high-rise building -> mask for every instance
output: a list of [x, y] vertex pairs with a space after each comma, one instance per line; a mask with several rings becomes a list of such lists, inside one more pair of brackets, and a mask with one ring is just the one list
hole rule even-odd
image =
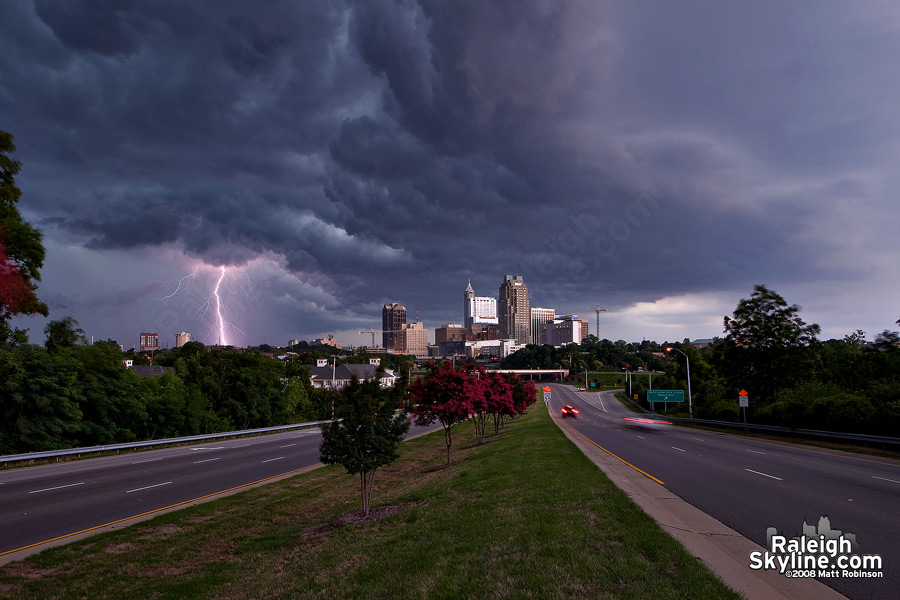
[[554, 308], [544, 308], [534, 307], [530, 309], [531, 319], [531, 327], [532, 343], [537, 344], [543, 344], [541, 334], [542, 326], [556, 317]]
[[182, 347], [187, 343], [191, 341], [191, 334], [187, 332], [181, 332], [176, 334], [175, 347]]
[[541, 332], [540, 343], [558, 347], [570, 344], [577, 344], [581, 342], [583, 338], [582, 334], [584, 326], [584, 320], [575, 315], [569, 315], [567, 316], [560, 316], [544, 323], [541, 327]]
[[497, 302], [495, 298], [491, 297], [480, 297], [476, 296], [470, 280], [465, 291], [464, 318], [463, 326], [467, 328], [476, 323], [485, 324], [498, 324], [497, 309]]
[[506, 275], [499, 289], [498, 314], [500, 329], [500, 335], [502, 339], [514, 339], [520, 344], [529, 344], [531, 339], [531, 315], [527, 287], [522, 276]]
[[428, 331], [421, 322], [402, 325], [396, 336], [396, 351], [417, 356], [428, 356]]
[[158, 333], [142, 332], [140, 335], [140, 351], [150, 351], [159, 350]]
[[382, 316], [383, 347], [388, 350], [397, 349], [396, 339], [398, 333], [406, 323], [406, 307], [400, 304], [395, 302], [388, 305], [384, 305]]
[[448, 324], [435, 329], [435, 344], [439, 344], [443, 342], [450, 342], [464, 340], [467, 330], [459, 324]]

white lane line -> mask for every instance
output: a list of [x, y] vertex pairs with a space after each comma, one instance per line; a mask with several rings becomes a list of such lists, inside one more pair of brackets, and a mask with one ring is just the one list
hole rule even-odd
[[747, 449], [744, 450], [748, 452], [764, 455], [767, 455], [767, 453], [765, 452], [758, 451]]
[[671, 446], [672, 448], [682, 452], [686, 452], [686, 450], [673, 446]]
[[215, 458], [208, 459], [197, 461], [196, 461], [192, 464], [198, 464], [215, 461], [220, 460], [220, 456]]
[[167, 485], [174, 483], [171, 481], [167, 482], [152, 485], [131, 490], [124, 492], [127, 493], [131, 493], [144, 490]]
[[42, 489], [38, 490], [30, 491], [29, 494], [39, 493], [43, 492], [50, 491], [67, 488], [77, 486], [83, 485], [85, 483], [83, 482], [76, 483], [70, 484], [49, 488]]
[[142, 464], [152, 462], [159, 461], [164, 459], [164, 457], [159, 457], [161, 458], [157, 458], [140, 461], [133, 462], [130, 464]]
[[876, 476], [872, 476], [873, 478], [885, 481], [896, 483], [900, 484], [900, 481], [895, 480], [881, 477]]
[[285, 448], [294, 446], [298, 445], [295, 443], [291, 443], [293, 444], [289, 444], [281, 446], [279, 447], [281, 448]]
[[783, 479], [778, 477], [749, 469], [745, 469], [745, 471], [760, 475], [777, 480], [782, 481], [783, 481]]
[[643, 436], [639, 435], [635, 436], [641, 439], [647, 439]]
[[265, 463], [283, 459], [286, 457], [282, 456], [280, 457], [269, 459], [262, 461], [262, 463]]
[[192, 451], [205, 450], [220, 450], [225, 448], [220, 446], [221, 447], [199, 447], [191, 448]]
[[691, 439], [698, 441], [704, 441], [704, 440], [700, 438], [692, 437]]

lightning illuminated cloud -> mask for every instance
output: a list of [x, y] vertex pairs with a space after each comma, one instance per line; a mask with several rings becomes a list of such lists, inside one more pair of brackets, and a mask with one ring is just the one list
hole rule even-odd
[[[229, 345], [227, 334], [231, 330], [244, 336], [244, 333], [229, 315], [229, 296], [237, 297], [243, 300], [249, 299], [255, 301], [249, 276], [241, 268], [218, 266], [219, 273], [212, 291], [208, 294], [201, 294], [205, 299], [194, 311], [196, 321], [210, 323], [204, 339], [218, 345]], [[166, 304], [178, 295], [188, 295], [198, 284], [198, 273], [203, 265], [198, 265], [193, 271], [180, 279], [172, 293], [157, 300], [157, 305]], [[243, 275], [244, 282], [237, 280], [237, 273]]]

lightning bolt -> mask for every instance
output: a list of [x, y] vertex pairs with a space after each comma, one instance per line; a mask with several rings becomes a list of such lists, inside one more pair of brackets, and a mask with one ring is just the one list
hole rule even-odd
[[[235, 331], [242, 335], [245, 333], [230, 319], [226, 297], [228, 293], [235, 293], [242, 297], [256, 301], [249, 275], [242, 269], [237, 269], [243, 276], [243, 282], [237, 279], [233, 269], [223, 265], [219, 267], [219, 275], [212, 291], [195, 311], [197, 321], [209, 323], [207, 316], [212, 317], [212, 324], [207, 331], [206, 336], [207, 341], [215, 333], [217, 337], [216, 344], [221, 345], [228, 345], [228, 340], [226, 334], [228, 329]], [[174, 291], [166, 296], [157, 299], [157, 306], [167, 303], [178, 295], [187, 293], [195, 282], [198, 272], [203, 265], [198, 265], [193, 271], [180, 279]], [[230, 281], [234, 281], [234, 290], [231, 289]], [[184, 302], [191, 302], [186, 295]]]
[[216, 284], [213, 294], [215, 296], [216, 304], [216, 310], [219, 332], [219, 345], [225, 345], [224, 319], [222, 313], [221, 299], [219, 295], [219, 289], [224, 278], [225, 278], [226, 270], [225, 266], [221, 266], [221, 274]]

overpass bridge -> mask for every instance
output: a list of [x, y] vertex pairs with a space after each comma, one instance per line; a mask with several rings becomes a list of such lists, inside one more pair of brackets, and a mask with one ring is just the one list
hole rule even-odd
[[506, 374], [516, 374], [523, 378], [528, 375], [531, 380], [536, 378], [539, 379], [546, 377], [561, 381], [568, 375], [568, 369], [489, 369], [488, 372]]

